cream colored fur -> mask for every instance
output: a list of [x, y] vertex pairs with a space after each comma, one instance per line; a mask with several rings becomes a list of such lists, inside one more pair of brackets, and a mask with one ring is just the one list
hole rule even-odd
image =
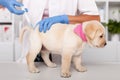
[[[38, 27], [33, 30], [32, 28], [28, 27], [23, 27], [20, 34], [20, 38], [21, 44], [23, 40], [23, 36], [26, 31], [29, 31], [30, 33], [31, 34], [27, 37], [29, 38], [28, 41], [30, 44], [29, 50], [26, 57], [27, 59], [28, 68], [30, 72], [39, 72], [39, 70], [35, 67], [34, 63], [34, 59], [35, 59], [37, 54], [40, 52], [43, 59], [47, 66], [52, 67], [56, 67], [56, 64], [50, 61], [49, 58], [49, 53], [58, 54], [62, 56], [61, 64], [62, 62], [61, 69], [61, 76], [64, 77], [70, 77], [71, 75], [69, 68], [70, 69], [71, 62], [72, 60], [74, 64], [77, 71], [83, 72], [87, 70], [83, 65], [82, 67], [81, 60], [81, 54], [83, 50], [84, 46], [84, 45], [86, 42], [82, 41], [82, 39], [73, 32], [75, 31], [73, 31], [77, 24], [63, 24], [57, 23], [52, 26], [50, 30], [45, 33], [40, 33]], [[88, 21], [83, 23], [83, 32], [85, 33], [87, 40], [87, 43], [92, 46], [95, 47], [104, 47], [106, 43], [105, 36], [105, 32], [104, 28], [100, 22], [96, 21]]]

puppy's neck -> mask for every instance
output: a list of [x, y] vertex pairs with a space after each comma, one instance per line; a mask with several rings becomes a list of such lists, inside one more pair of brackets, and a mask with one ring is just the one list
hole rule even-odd
[[82, 24], [78, 24], [74, 29], [74, 33], [78, 35], [83, 41], [87, 42], [87, 40], [83, 30]]

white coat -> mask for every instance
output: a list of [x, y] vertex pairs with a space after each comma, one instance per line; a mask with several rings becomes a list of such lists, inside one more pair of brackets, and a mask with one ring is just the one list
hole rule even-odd
[[49, 1], [48, 5], [49, 7], [49, 15], [50, 17], [53, 16], [65, 14], [70, 15], [76, 15], [85, 14], [92, 15], [96, 15], [100, 14], [98, 12], [98, 10], [94, 0], [23, 0], [23, 4], [27, 7], [29, 12], [28, 11], [29, 15], [29, 16], [33, 24], [35, 24], [42, 19], [42, 17], [47, 1]]

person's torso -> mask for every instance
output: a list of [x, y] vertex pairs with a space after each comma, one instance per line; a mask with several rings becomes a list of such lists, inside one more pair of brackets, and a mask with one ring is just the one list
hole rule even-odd
[[23, 5], [27, 6], [27, 7], [29, 11], [29, 15], [33, 23], [35, 23], [40, 20], [42, 19], [44, 12], [46, 8], [46, 4], [48, 3], [48, 12], [47, 12], [49, 15], [49, 17], [59, 15], [65, 14], [70, 15], [75, 15], [77, 10], [77, 2], [78, 0], [69, 1], [67, 0], [27, 0], [29, 1], [26, 0], [22, 2], [25, 4]]

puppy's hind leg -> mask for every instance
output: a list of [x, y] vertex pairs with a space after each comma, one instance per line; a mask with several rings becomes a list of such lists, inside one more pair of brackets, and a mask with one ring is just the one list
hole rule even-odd
[[34, 73], [39, 73], [40, 72], [36, 67], [34, 63], [34, 61], [37, 55], [38, 54], [31, 51], [33, 50], [30, 50], [30, 53], [29, 51], [26, 57], [28, 66], [29, 72]]
[[[30, 40], [30, 46], [29, 51], [26, 57], [28, 66], [30, 72], [34, 73], [38, 73], [39, 71], [35, 66], [34, 61], [38, 53], [40, 52], [42, 45], [41, 38], [40, 40], [39, 34], [37, 34], [33, 33], [32, 36], [31, 35], [29, 42]], [[34, 35], [33, 36], [33, 34], [34, 34]]]
[[49, 56], [50, 52], [46, 50], [41, 50], [41, 56], [48, 67], [52, 67], [52, 68], [56, 67], [56, 64], [52, 62], [49, 58]]

